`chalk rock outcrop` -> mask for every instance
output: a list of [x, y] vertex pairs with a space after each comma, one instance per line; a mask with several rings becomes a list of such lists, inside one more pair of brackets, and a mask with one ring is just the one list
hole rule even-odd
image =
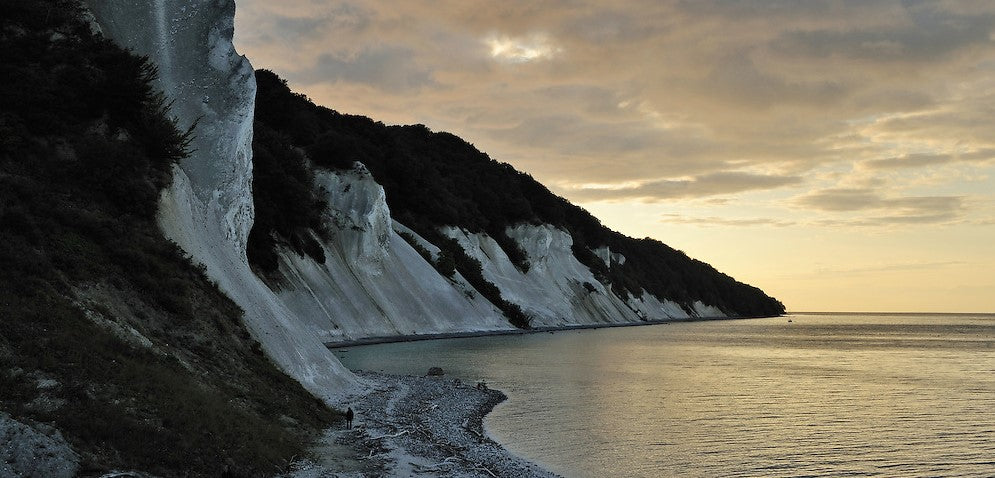
[[325, 262], [320, 264], [310, 258], [285, 250], [280, 253], [280, 270], [287, 283], [279, 288], [279, 297], [302, 319], [319, 331], [323, 340], [334, 341], [367, 337], [498, 330], [512, 328], [501, 312], [458, 276], [450, 279], [439, 274], [397, 231], [404, 232], [437, 255], [437, 249], [408, 229], [392, 220], [382, 188], [362, 165], [358, 163], [353, 170], [336, 172], [320, 171], [316, 174], [317, 186], [326, 193], [329, 206], [325, 222], [331, 236], [326, 240], [316, 237], [324, 252]]
[[251, 149], [255, 86], [253, 70], [247, 59], [236, 52], [232, 43], [235, 2], [231, 0], [159, 0], [136, 2], [89, 0], [87, 4], [104, 34], [120, 44], [152, 59], [159, 67], [158, 85], [173, 102], [172, 111], [182, 129], [196, 123], [194, 152], [176, 168], [173, 183], [160, 200], [159, 224], [166, 235], [206, 268], [209, 276], [245, 311], [245, 323], [273, 361], [317, 396], [330, 398], [358, 384], [356, 379], [324, 346], [315, 330], [299, 319], [250, 269], [245, 254], [246, 240], [253, 221]]

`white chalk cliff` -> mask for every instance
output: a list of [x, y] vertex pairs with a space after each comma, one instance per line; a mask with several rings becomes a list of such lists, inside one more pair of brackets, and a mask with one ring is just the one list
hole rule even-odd
[[[572, 251], [573, 240], [569, 233], [550, 225], [522, 225], [507, 229], [506, 233], [522, 247], [531, 266], [526, 273], [518, 269], [494, 239], [483, 233], [472, 234], [458, 228], [446, 228], [442, 233], [456, 240], [469, 255], [481, 262], [484, 277], [500, 289], [504, 298], [520, 307], [532, 319], [532, 326], [545, 327], [628, 323], [650, 320], [697, 317], [719, 317], [726, 316], [719, 309], [698, 304], [691, 315], [673, 301], [661, 301], [647, 292], [640, 298], [629, 297], [626, 301], [612, 291], [608, 285], [598, 281], [590, 269], [578, 261]], [[625, 263], [624, 255], [610, 253], [606, 247], [594, 252], [609, 265]]]
[[[317, 183], [327, 194], [329, 209], [326, 220], [331, 236], [328, 241], [319, 241], [323, 248], [326, 262], [319, 264], [309, 258], [284, 249], [280, 254], [280, 272], [289, 282], [280, 288], [279, 295], [298, 316], [319, 331], [323, 340], [330, 341], [380, 336], [430, 334], [467, 331], [487, 331], [513, 328], [499, 310], [458, 277], [451, 280], [444, 277], [395, 231], [383, 190], [360, 163], [354, 170], [342, 172], [317, 172]], [[426, 247], [434, 247], [398, 223], [397, 229], [412, 235]]]
[[[251, 148], [255, 85], [252, 67], [232, 46], [234, 6], [233, 0], [151, 0], [147, 2], [86, 0], [104, 34], [124, 46], [149, 57], [160, 67], [159, 86], [174, 103], [172, 111], [183, 129], [197, 121], [193, 153], [176, 168], [174, 182], [160, 200], [159, 224], [165, 234], [206, 268], [208, 274], [244, 311], [248, 328], [274, 362], [317, 396], [331, 400], [359, 384], [322, 343], [366, 337], [512, 329], [506, 317], [457, 274], [451, 279], [441, 274], [397, 233], [408, 233], [435, 257], [439, 249], [392, 219], [382, 189], [361, 165], [350, 171], [317, 173], [317, 185], [327, 193], [329, 236], [319, 240], [326, 259], [321, 263], [287, 250], [279, 251], [279, 270], [286, 281], [273, 289], [251, 272], [245, 253], [247, 237], [253, 221]], [[484, 277], [499, 288], [504, 299], [520, 306], [533, 320], [535, 327], [636, 322], [643, 320], [688, 317], [690, 313], [674, 302], [659, 300], [649, 294], [623, 300], [602, 283], [571, 252], [572, 239], [567, 232], [548, 225], [519, 225], [506, 231], [526, 251], [531, 267], [525, 274], [516, 268], [492, 237], [453, 228], [442, 230], [482, 264]], [[625, 257], [604, 248], [593, 252], [610, 266], [624, 263]], [[691, 316], [722, 316], [722, 311], [697, 302]]]
[[246, 240], [253, 221], [251, 149], [255, 86], [253, 70], [248, 60], [236, 53], [232, 43], [235, 4], [232, 0], [154, 0], [147, 2], [88, 0], [87, 4], [105, 35], [123, 46], [150, 57], [159, 67], [158, 85], [173, 102], [172, 111], [182, 128], [197, 122], [192, 154], [175, 169], [173, 183], [160, 199], [159, 224], [166, 236], [206, 267], [208, 275], [244, 310], [245, 324], [274, 362], [317, 396], [330, 399], [357, 385], [356, 378], [329, 352], [314, 329], [300, 319], [250, 269], [245, 255]]

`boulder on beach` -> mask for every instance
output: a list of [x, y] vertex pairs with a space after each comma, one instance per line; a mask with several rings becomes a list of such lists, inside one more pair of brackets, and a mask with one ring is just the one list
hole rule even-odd
[[444, 372], [442, 368], [440, 367], [430, 367], [428, 371], [427, 376], [443, 376]]

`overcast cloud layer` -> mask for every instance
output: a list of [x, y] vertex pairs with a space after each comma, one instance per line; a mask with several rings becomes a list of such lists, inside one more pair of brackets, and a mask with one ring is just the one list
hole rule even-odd
[[[421, 122], [436, 130], [450, 130], [469, 139], [497, 159], [514, 163], [576, 201], [638, 199], [643, 201], [689, 199], [797, 186], [833, 189], [880, 179], [895, 198], [845, 210], [884, 210], [926, 218], [902, 199], [914, 185], [893, 171], [962, 166], [979, 175], [987, 174], [995, 157], [995, 42], [995, 5], [990, 2], [739, 1], [501, 2], [456, 0], [395, 2], [391, 1], [240, 0], [239, 44], [258, 66], [272, 68], [326, 106], [391, 122]], [[844, 211], [818, 199], [826, 194], [784, 202], [821, 211]], [[935, 220], [950, 220], [952, 206]]]
[[[490, 155], [530, 173], [567, 198], [585, 205], [615, 201], [672, 206], [659, 213], [660, 222], [693, 227], [710, 223], [726, 227], [801, 224], [817, 227], [874, 227], [891, 228], [992, 223], [995, 158], [995, 1], [966, 1], [623, 0], [608, 2], [578, 0], [546, 1], [412, 0], [404, 1], [238, 0], [237, 45], [259, 67], [273, 69], [321, 104], [343, 112], [366, 115], [389, 123], [421, 123], [462, 136]], [[676, 218], [673, 204], [685, 204]]]

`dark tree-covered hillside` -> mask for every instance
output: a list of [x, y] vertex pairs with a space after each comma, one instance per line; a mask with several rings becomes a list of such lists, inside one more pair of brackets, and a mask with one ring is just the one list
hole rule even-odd
[[180, 130], [169, 117], [168, 104], [152, 86], [157, 69], [145, 58], [137, 57], [90, 32], [75, 1], [61, 0], [0, 0], [0, 412], [31, 425], [43, 424], [59, 431], [81, 457], [81, 476], [99, 476], [113, 470], [140, 470], [161, 477], [272, 476], [303, 452], [314, 435], [337, 417], [269, 361], [244, 327], [239, 307], [221, 293], [175, 244], [165, 239], [155, 223], [159, 192], [171, 183], [174, 164], [186, 154], [191, 131]]
[[[522, 251], [504, 232], [507, 227], [520, 223], [548, 223], [565, 229], [574, 237], [574, 255], [603, 279], [620, 295], [641, 294], [643, 289], [661, 298], [669, 298], [686, 305], [698, 300], [738, 316], [766, 316], [783, 314], [783, 305], [756, 288], [739, 282], [704, 263], [690, 258], [683, 253], [653, 239], [633, 239], [604, 227], [597, 218], [553, 193], [530, 176], [493, 159], [456, 135], [433, 132], [423, 125], [388, 126], [365, 117], [343, 114], [314, 104], [305, 96], [293, 93], [284, 81], [271, 71], [261, 70], [257, 72], [258, 91], [256, 123], [280, 133], [285, 140], [295, 147], [303, 149], [315, 164], [328, 168], [349, 168], [354, 160], [364, 163], [385, 190], [388, 203], [395, 218], [444, 249], [449, 249], [436, 228], [444, 225], [459, 226], [474, 232], [485, 232], [494, 237], [521, 269], [527, 269], [528, 263]], [[608, 267], [590, 251], [604, 245], [626, 256], [625, 264]]]

